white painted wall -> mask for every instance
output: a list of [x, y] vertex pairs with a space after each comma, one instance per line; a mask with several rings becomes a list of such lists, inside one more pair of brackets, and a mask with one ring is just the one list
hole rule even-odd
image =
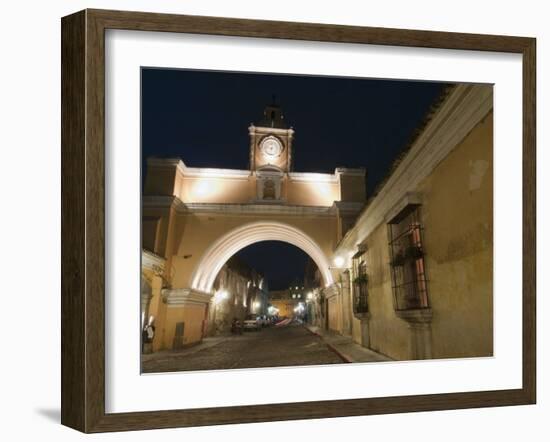
[[[60, 367], [60, 298], [60, 214], [60, 17], [86, 7], [347, 24], [534, 36], [538, 38], [538, 65], [539, 227], [550, 224], [550, 199], [542, 189], [550, 189], [550, 174], [541, 172], [550, 168], [550, 142], [550, 129], [542, 123], [550, 120], [550, 84], [545, 79], [550, 78], [550, 30], [545, 2], [530, 0], [515, 2], [465, 0], [448, 6], [436, 0], [377, 2], [342, 0], [335, 2], [316, 2], [280, 0], [274, 3], [251, 0], [158, 0], [154, 2], [143, 0], [53, 0], [46, 2], [21, 0], [3, 3], [1, 32], [2, 64], [0, 71], [0, 145], [2, 149], [0, 183], [4, 232], [2, 262], [4, 308], [2, 314], [2, 345], [0, 385], [3, 422], [0, 431], [2, 440], [43, 439], [64, 441], [85, 440], [85, 436], [59, 425]], [[550, 370], [549, 324], [539, 314], [539, 405], [534, 406], [333, 419], [102, 435], [93, 436], [94, 440], [200, 440], [222, 438], [226, 441], [256, 438], [272, 441], [288, 438], [330, 440], [363, 434], [372, 439], [440, 441], [442, 433], [448, 442], [469, 440], [474, 433], [478, 440], [546, 440], [549, 429], [544, 418], [550, 413], [550, 386], [547, 374]], [[550, 292], [550, 275], [542, 270], [550, 265], [550, 232], [539, 228], [539, 312], [549, 312], [550, 302], [543, 294]], [[18, 313], [25, 315], [23, 327], [19, 328]], [[17, 331], [17, 339], [9, 339]]]

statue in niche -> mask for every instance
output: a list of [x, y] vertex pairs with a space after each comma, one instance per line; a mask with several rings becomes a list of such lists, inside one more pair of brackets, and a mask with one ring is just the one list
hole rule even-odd
[[263, 199], [274, 199], [276, 198], [275, 189], [275, 184], [273, 180], [269, 179], [268, 179], [264, 181], [263, 194]]

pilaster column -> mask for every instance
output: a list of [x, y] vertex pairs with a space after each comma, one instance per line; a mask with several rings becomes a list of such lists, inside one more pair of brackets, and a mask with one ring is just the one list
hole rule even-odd
[[351, 336], [352, 332], [352, 317], [353, 311], [351, 295], [350, 278], [350, 270], [345, 270], [342, 274], [341, 290], [342, 310], [342, 333], [345, 335]]
[[410, 333], [409, 358], [414, 360], [419, 359], [432, 359], [432, 338], [431, 323], [433, 314], [431, 309], [427, 309], [419, 309], [396, 311], [397, 316], [407, 322]]

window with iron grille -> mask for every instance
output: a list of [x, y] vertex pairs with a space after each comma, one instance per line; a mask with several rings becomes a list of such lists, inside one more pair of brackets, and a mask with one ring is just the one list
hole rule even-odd
[[422, 243], [422, 227], [420, 221], [420, 206], [409, 207], [399, 216], [395, 218], [388, 224], [390, 239], [390, 252], [392, 280], [392, 285], [396, 310], [404, 310], [429, 308], [423, 244]]
[[368, 313], [368, 282], [367, 269], [366, 254], [364, 251], [360, 251], [354, 255], [352, 263], [353, 261], [353, 301], [354, 313]]

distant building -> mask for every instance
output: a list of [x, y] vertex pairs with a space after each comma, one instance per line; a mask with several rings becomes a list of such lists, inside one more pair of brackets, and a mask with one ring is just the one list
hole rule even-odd
[[268, 286], [264, 276], [252, 269], [242, 261], [233, 256], [223, 267], [217, 276], [214, 285], [215, 293], [209, 311], [207, 335], [213, 335], [226, 334], [230, 332], [232, 323], [235, 318], [241, 321], [249, 314], [262, 315], [267, 315], [268, 299]]
[[326, 328], [324, 307], [324, 303], [319, 302], [323, 295], [323, 291], [322, 278], [318, 268], [313, 260], [307, 259], [304, 271], [304, 289], [306, 293], [306, 319], [309, 324], [321, 327]]
[[276, 308], [280, 317], [294, 318], [295, 317], [303, 317], [306, 313], [306, 305], [308, 294], [305, 290], [305, 286], [301, 283], [295, 282], [286, 289], [271, 291], [269, 294], [269, 301], [272, 306]]

